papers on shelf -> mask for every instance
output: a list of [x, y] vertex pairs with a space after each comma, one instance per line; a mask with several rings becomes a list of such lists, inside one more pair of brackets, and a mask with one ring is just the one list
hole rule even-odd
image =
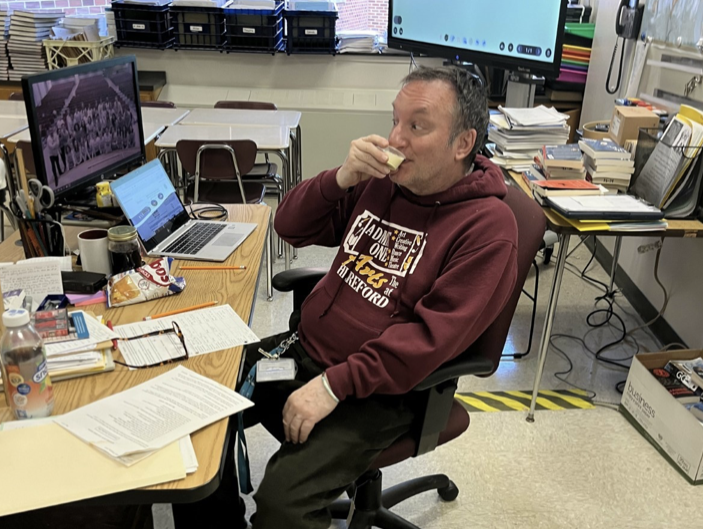
[[76, 436], [111, 457], [127, 465], [134, 463], [134, 458], [141, 459], [191, 433], [212, 423], [251, 407], [254, 404], [232, 390], [182, 366], [178, 366], [166, 373], [125, 391], [100, 400], [56, 418], [56, 422]]
[[559, 112], [553, 107], [547, 107], [542, 105], [532, 108], [507, 108], [500, 106], [498, 107], [501, 113], [505, 116], [512, 127], [552, 126], [565, 124], [569, 116]]
[[[172, 322], [176, 321], [181, 328], [190, 357], [260, 341], [254, 333], [241, 319], [230, 305], [221, 305], [152, 320], [117, 326], [115, 330], [119, 337], [128, 338], [140, 336], [150, 332], [172, 328]], [[145, 365], [183, 356], [182, 346], [175, 334], [165, 334], [158, 336], [119, 342], [119, 348], [126, 363], [133, 365]]]

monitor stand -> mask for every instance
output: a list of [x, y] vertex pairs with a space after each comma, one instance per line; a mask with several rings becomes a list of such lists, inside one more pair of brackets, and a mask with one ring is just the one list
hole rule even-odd
[[535, 76], [531, 74], [522, 72], [509, 72], [505, 105], [508, 108], [530, 108], [534, 107], [534, 103], [536, 87], [543, 85], [545, 81], [544, 77], [539, 76]]

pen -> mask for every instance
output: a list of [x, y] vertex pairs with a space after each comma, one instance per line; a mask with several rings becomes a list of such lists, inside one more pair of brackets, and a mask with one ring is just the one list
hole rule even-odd
[[[114, 331], [114, 329], [111, 321], [109, 319], [106, 324], [107, 326], [110, 330]], [[117, 350], [117, 339], [114, 339], [112, 340], [113, 350]]]
[[179, 269], [182, 270], [246, 270], [246, 266], [180, 266]]
[[143, 318], [144, 321], [146, 321], [163, 317], [169, 316], [203, 308], [212, 306], [217, 304], [217, 300], [185, 308], [175, 310], [150, 316]]

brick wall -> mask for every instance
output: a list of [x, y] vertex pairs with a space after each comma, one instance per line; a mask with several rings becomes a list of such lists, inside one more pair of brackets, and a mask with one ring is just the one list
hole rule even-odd
[[337, 29], [343, 30], [354, 29], [374, 29], [382, 32], [387, 30], [388, 0], [347, 0], [345, 4], [340, 4], [340, 15], [337, 24]]
[[110, 4], [111, 0], [54, 0], [10, 1], [0, 0], [0, 10], [62, 10], [67, 14], [71, 15], [78, 14], [95, 14], [104, 12], [104, 7]]

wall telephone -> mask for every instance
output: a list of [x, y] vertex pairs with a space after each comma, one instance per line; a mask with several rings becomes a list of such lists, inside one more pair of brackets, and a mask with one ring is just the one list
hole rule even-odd
[[620, 88], [621, 82], [624, 58], [624, 41], [621, 50], [618, 75], [615, 87], [611, 88], [611, 76], [620, 38], [624, 40], [638, 39], [644, 12], [644, 5], [639, 5], [639, 0], [621, 0], [618, 9], [615, 22], [616, 35], [618, 36], [613, 51], [606, 81], [606, 91], [611, 95], [617, 93]]

